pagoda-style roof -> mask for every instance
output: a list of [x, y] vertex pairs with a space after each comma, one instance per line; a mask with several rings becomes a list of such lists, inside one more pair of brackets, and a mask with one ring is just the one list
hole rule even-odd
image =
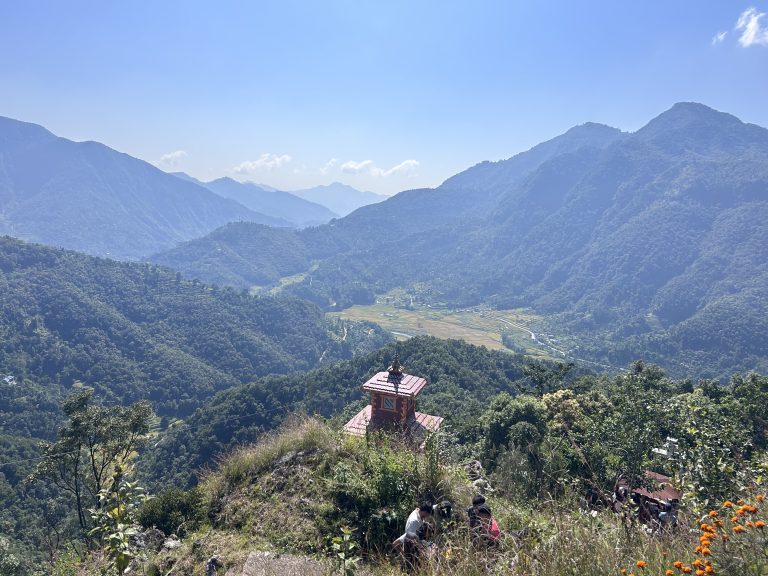
[[[435, 416], [419, 412], [415, 412], [415, 417], [408, 420], [406, 430], [415, 438], [423, 440], [428, 432], [435, 432], [440, 426], [443, 421], [443, 417]], [[370, 422], [372, 407], [368, 405], [355, 415], [344, 427], [345, 432], [353, 435], [364, 436]]]
[[362, 385], [362, 390], [368, 392], [378, 392], [397, 396], [410, 397], [418, 395], [427, 384], [427, 380], [423, 378], [407, 374], [402, 372], [397, 373], [390, 371], [379, 372]]

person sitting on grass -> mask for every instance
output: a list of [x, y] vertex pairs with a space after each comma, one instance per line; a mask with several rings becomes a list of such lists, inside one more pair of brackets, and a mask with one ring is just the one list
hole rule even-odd
[[474, 496], [472, 500], [472, 504], [467, 508], [467, 513], [470, 527], [474, 529], [478, 526], [479, 520], [477, 514], [477, 508], [482, 505], [486, 504], [486, 500], [482, 493]]
[[473, 538], [476, 544], [487, 546], [498, 546], [501, 534], [499, 527], [496, 521], [492, 516], [490, 508], [484, 504], [476, 507], [476, 512], [478, 520], [478, 524], [474, 530]]
[[395, 550], [402, 552], [408, 565], [415, 566], [418, 562], [422, 554], [430, 547], [430, 543], [424, 539], [424, 535], [428, 532], [428, 520], [433, 516], [433, 507], [431, 503], [424, 503], [410, 514], [406, 522], [405, 533], [395, 540], [392, 545]]

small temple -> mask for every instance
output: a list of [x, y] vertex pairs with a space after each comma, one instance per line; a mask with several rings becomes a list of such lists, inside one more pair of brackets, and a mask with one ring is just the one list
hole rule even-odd
[[379, 372], [363, 384], [361, 390], [370, 393], [371, 400], [369, 404], [353, 417], [344, 427], [345, 432], [354, 435], [363, 436], [368, 431], [383, 429], [399, 431], [422, 443], [428, 434], [437, 430], [444, 418], [415, 411], [416, 398], [427, 384], [427, 379], [406, 374], [399, 362], [398, 356], [396, 353], [392, 363], [386, 371]]

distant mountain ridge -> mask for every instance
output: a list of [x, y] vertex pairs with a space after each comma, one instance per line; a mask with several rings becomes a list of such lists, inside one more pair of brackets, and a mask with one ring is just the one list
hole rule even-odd
[[242, 183], [228, 177], [219, 178], [209, 182], [203, 182], [183, 173], [173, 173], [175, 175], [203, 186], [221, 197], [234, 200], [254, 211], [279, 219], [288, 226], [301, 227], [324, 224], [339, 215], [321, 204], [301, 197], [293, 193], [264, 188], [254, 183], [248, 182]]
[[304, 199], [322, 204], [340, 216], [344, 216], [363, 206], [380, 202], [388, 198], [386, 196], [366, 191], [361, 191], [340, 182], [334, 182], [328, 185], [321, 185], [306, 189], [296, 190], [291, 193]]
[[[373, 301], [373, 295], [397, 287], [418, 288], [420, 297], [431, 303], [461, 306], [485, 303], [503, 308], [528, 307], [552, 317], [561, 331], [580, 335], [581, 353], [620, 366], [641, 356], [664, 365], [675, 374], [722, 375], [730, 370], [768, 369], [768, 130], [696, 103], [678, 103], [632, 134], [597, 124], [585, 124], [505, 161], [479, 164], [447, 180], [437, 189], [409, 190], [326, 225], [297, 233], [292, 252], [297, 266], [304, 260], [317, 262], [303, 281], [288, 285], [284, 290], [332, 308]], [[228, 246], [237, 254], [237, 242]]]
[[222, 198], [202, 187], [176, 178], [147, 163], [116, 151], [96, 142], [75, 142], [58, 137], [39, 126], [0, 116], [0, 232], [21, 238], [74, 249], [92, 254], [117, 258], [138, 259], [207, 233], [228, 222], [247, 221], [270, 225], [281, 225], [282, 221], [253, 211], [234, 201]]

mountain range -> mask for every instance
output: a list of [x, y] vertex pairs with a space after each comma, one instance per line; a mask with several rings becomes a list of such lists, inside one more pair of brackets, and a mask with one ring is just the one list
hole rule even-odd
[[[274, 243], [261, 270], [276, 270], [277, 262], [292, 264], [268, 275], [306, 273], [304, 280], [287, 285], [285, 290], [331, 309], [372, 302], [375, 295], [399, 286], [417, 291], [424, 301], [433, 305], [464, 306], [484, 303], [501, 308], [528, 307], [550, 319], [556, 332], [578, 335], [581, 353], [619, 366], [640, 357], [663, 363], [674, 373], [719, 377], [731, 370], [768, 369], [768, 130], [697, 103], [678, 103], [632, 134], [597, 124], [585, 124], [502, 162], [484, 162], [446, 180], [439, 188], [406, 191], [320, 227], [290, 233], [292, 240]], [[235, 268], [248, 229], [257, 229], [245, 224], [217, 232], [216, 245], [200, 242], [197, 258], [206, 265], [197, 267], [188, 257], [185, 271], [203, 279], [212, 262], [223, 263], [222, 252]], [[173, 257], [162, 260], [173, 267]]]
[[248, 182], [242, 183], [228, 177], [224, 177], [208, 182], [203, 182], [183, 173], [173, 173], [175, 175], [204, 187], [222, 197], [231, 199], [256, 212], [269, 215], [282, 220], [285, 226], [302, 227], [323, 224], [339, 215], [325, 206], [302, 197], [296, 194], [272, 189], [266, 189], [254, 183]]
[[200, 186], [176, 178], [147, 163], [95, 142], [76, 142], [57, 137], [40, 126], [0, 117], [0, 232], [24, 239], [114, 258], [137, 259], [174, 246], [179, 242], [201, 236], [228, 222], [247, 221], [277, 226], [286, 225], [282, 220], [255, 212], [234, 201], [223, 198]]

